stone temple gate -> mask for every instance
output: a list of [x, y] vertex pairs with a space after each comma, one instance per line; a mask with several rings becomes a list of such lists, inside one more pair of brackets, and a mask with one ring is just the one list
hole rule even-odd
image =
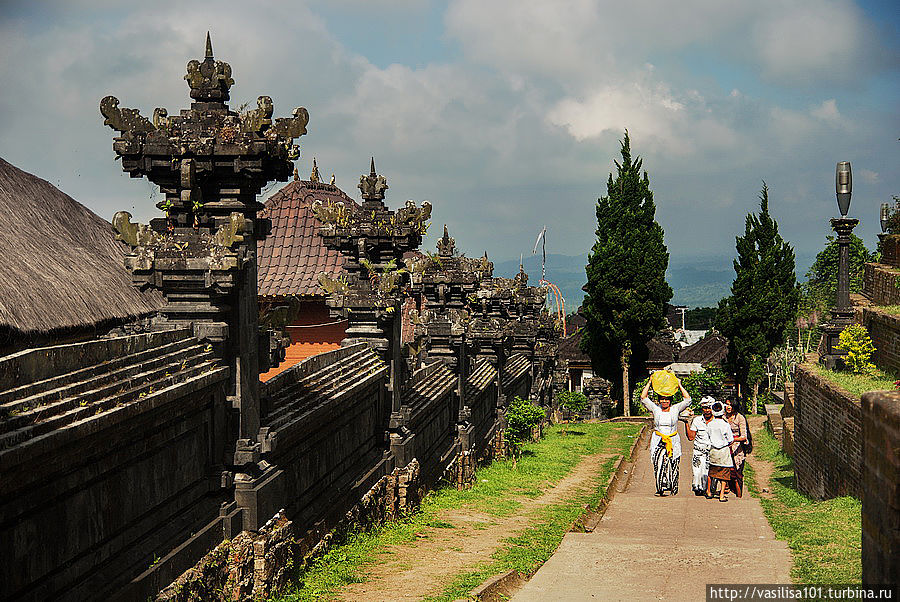
[[[156, 317], [87, 341], [26, 350], [0, 358], [0, 537], [14, 557], [0, 565], [0, 598], [31, 600], [170, 599], [179, 595], [239, 600], [268, 595], [291, 576], [286, 567], [321, 547], [324, 536], [337, 526], [383, 520], [414, 506], [423, 491], [444, 479], [462, 488], [472, 480], [475, 461], [502, 452], [506, 401], [518, 395], [546, 405], [552, 398], [556, 330], [542, 310], [547, 289], [528, 286], [524, 272], [512, 279], [496, 278], [489, 258], [465, 259], [445, 230], [435, 256], [417, 252], [433, 208], [409, 202], [394, 211], [385, 204], [387, 179], [376, 172], [374, 158], [360, 180], [361, 204], [319, 203], [314, 207], [324, 242], [347, 257], [345, 277], [320, 277], [333, 316], [349, 320], [342, 348], [316, 355], [260, 384], [259, 375], [283, 359], [283, 334], [259, 328], [257, 292], [257, 245], [272, 229], [256, 196], [268, 182], [288, 180], [310, 117], [303, 107], [276, 119], [271, 98], [260, 95], [255, 109], [239, 113], [227, 106], [233, 81], [231, 65], [215, 58], [208, 35], [204, 58], [188, 62], [185, 77], [193, 102], [175, 115], [160, 107], [148, 118], [109, 95], [99, 103], [105, 124], [116, 130], [113, 147], [124, 171], [160, 186], [162, 215], [144, 226], [122, 211], [112, 218], [117, 238], [129, 247], [124, 261], [136, 287], [161, 291], [166, 301]], [[415, 343], [404, 345], [399, 334], [401, 319], [414, 322]]]

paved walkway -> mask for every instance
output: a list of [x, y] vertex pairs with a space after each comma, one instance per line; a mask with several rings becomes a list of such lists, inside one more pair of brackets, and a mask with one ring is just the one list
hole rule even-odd
[[679, 492], [677, 496], [656, 497], [648, 449], [643, 449], [637, 455], [633, 477], [626, 490], [618, 493], [594, 533], [567, 533], [557, 551], [513, 598], [514, 602], [543, 602], [547, 600], [704, 600], [706, 583], [790, 583], [791, 556], [785, 542], [776, 540], [758, 501], [747, 492], [741, 500], [730, 494], [727, 504], [695, 496], [691, 490], [690, 444], [679, 424], [684, 452], [681, 459]]

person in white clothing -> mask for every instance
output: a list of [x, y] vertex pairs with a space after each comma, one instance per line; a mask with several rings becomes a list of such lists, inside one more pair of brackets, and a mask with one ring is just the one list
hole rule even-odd
[[726, 495], [726, 483], [731, 480], [734, 465], [732, 457], [730, 444], [733, 442], [734, 438], [730, 424], [723, 419], [725, 411], [722, 403], [717, 401], [712, 404], [713, 420], [707, 424], [707, 434], [709, 438], [711, 447], [710, 452], [709, 480], [717, 480], [716, 486], [720, 488], [719, 502], [728, 502]]
[[708, 474], [710, 443], [707, 431], [707, 424], [713, 420], [712, 406], [714, 399], [708, 396], [702, 399], [700, 403], [702, 415], [694, 417], [692, 421], [686, 428], [686, 436], [693, 442], [692, 459], [692, 470], [693, 474], [692, 487], [695, 495], [710, 495]]
[[660, 396], [658, 405], [648, 398], [651, 384], [649, 379], [641, 394], [641, 402], [654, 416], [654, 430], [650, 440], [651, 460], [655, 476], [657, 495], [663, 496], [666, 490], [670, 491], [676, 496], [678, 489], [679, 466], [681, 454], [681, 445], [677, 430], [679, 415], [691, 402], [690, 396], [679, 381], [678, 386], [683, 398], [681, 402], [673, 405], [671, 397]]

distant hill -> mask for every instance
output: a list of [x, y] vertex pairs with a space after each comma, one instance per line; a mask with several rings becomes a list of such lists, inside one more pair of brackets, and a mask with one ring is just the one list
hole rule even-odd
[[[672, 304], [693, 307], [715, 307], [720, 299], [730, 294], [730, 288], [734, 278], [733, 257], [723, 255], [688, 258], [670, 258], [667, 280], [674, 291]], [[574, 256], [547, 254], [546, 278], [559, 287], [566, 301], [567, 311], [574, 311], [581, 303], [584, 293], [580, 288], [586, 283], [585, 266], [588, 255]], [[524, 267], [529, 276], [529, 283], [537, 285], [541, 274], [541, 255], [524, 257]], [[499, 277], [513, 277], [519, 270], [519, 260], [495, 262], [494, 274]], [[805, 275], [814, 260], [814, 255], [802, 254], [797, 256], [797, 281], [805, 281]]]

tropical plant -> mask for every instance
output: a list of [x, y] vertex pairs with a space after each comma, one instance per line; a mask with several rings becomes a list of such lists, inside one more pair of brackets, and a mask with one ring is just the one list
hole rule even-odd
[[847, 351], [845, 362], [847, 367], [856, 374], [872, 374], [877, 367], [870, 360], [876, 350], [866, 328], [858, 324], [850, 324], [839, 334], [839, 342], [835, 348]]
[[796, 371], [796, 367], [804, 361], [805, 355], [803, 351], [799, 346], [795, 347], [790, 345], [782, 345], [775, 348], [770, 355], [768, 359], [768, 365], [775, 377], [774, 390], [780, 390], [784, 387], [785, 383], [792, 382]]
[[[595, 371], [615, 381], [615, 372], [622, 375], [623, 400], [630, 399], [629, 380], [632, 350], [641, 351], [656, 332], [665, 326], [665, 305], [672, 297], [673, 291], [664, 279], [669, 257], [664, 241], [662, 227], [655, 221], [655, 206], [647, 172], [642, 172], [641, 158], [632, 159], [629, 134], [626, 130], [621, 146], [622, 163], [616, 162], [618, 176], [608, 175], [607, 196], [598, 199], [596, 210], [597, 224], [596, 241], [589, 255], [586, 270], [587, 280], [582, 312], [587, 321], [581, 341], [581, 349], [591, 357]], [[625, 415], [630, 414], [630, 404], [624, 403]]]

